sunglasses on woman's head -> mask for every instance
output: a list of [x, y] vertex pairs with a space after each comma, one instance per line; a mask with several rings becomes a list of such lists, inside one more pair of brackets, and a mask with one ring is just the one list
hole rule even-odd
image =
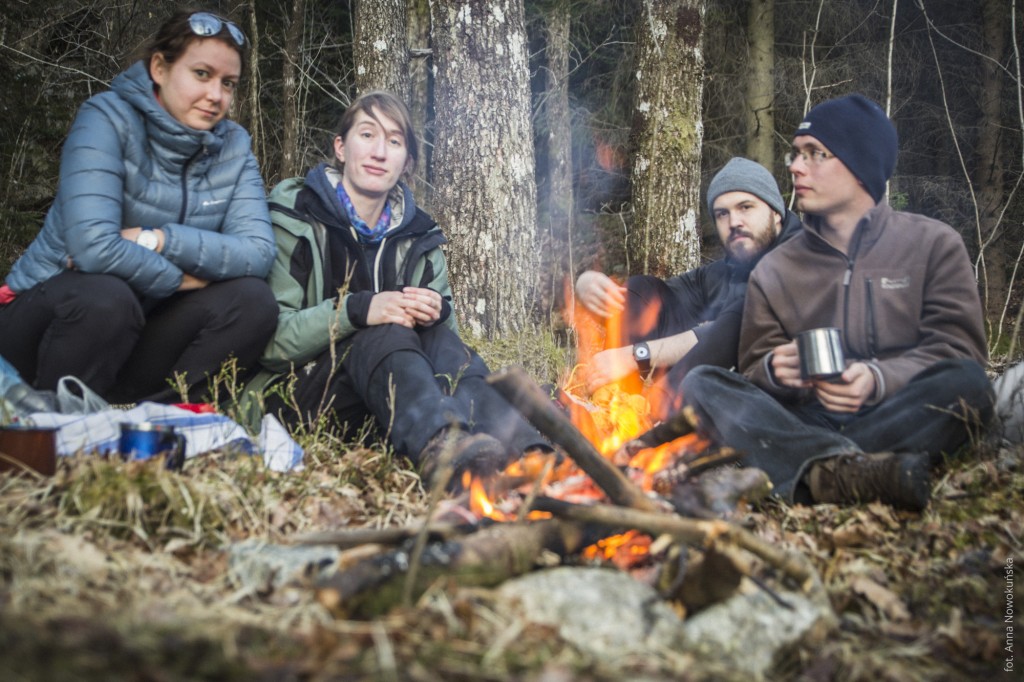
[[204, 12], [193, 13], [189, 18], [189, 25], [194, 34], [203, 37], [216, 36], [226, 26], [229, 34], [239, 47], [244, 47], [246, 40], [245, 35], [239, 27], [235, 24], [210, 13]]

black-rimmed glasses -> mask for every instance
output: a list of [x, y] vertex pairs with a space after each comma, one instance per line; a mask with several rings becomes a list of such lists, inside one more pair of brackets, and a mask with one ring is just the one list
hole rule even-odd
[[245, 35], [237, 25], [213, 14], [205, 12], [199, 12], [192, 14], [189, 18], [189, 25], [194, 34], [203, 37], [217, 36], [226, 25], [229, 34], [239, 47], [244, 47], [246, 40]]

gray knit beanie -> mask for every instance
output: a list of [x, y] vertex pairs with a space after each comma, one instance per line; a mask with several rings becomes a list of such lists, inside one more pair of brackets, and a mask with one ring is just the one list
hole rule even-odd
[[707, 191], [707, 205], [709, 214], [713, 216], [713, 206], [716, 199], [722, 194], [733, 191], [742, 191], [755, 195], [781, 216], [786, 216], [786, 208], [776, 180], [768, 170], [754, 161], [740, 157], [734, 157], [712, 178]]

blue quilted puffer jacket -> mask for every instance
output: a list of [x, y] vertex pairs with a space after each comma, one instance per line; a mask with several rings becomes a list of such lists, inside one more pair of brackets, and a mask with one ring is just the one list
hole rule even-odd
[[[179, 286], [184, 272], [212, 282], [244, 276], [266, 277], [274, 260], [275, 246], [263, 184], [247, 131], [226, 118], [209, 131], [195, 130], [177, 121], [157, 102], [145, 64], [140, 61], [115, 78], [109, 91], [90, 98], [81, 106], [62, 151], [58, 191], [39, 235], [13, 267], [5, 283], [16, 292], [22, 292], [72, 266], [80, 272], [113, 274], [124, 279], [143, 297], [158, 299], [171, 295]], [[120, 229], [139, 226], [163, 228], [165, 246], [159, 254], [120, 237]]]

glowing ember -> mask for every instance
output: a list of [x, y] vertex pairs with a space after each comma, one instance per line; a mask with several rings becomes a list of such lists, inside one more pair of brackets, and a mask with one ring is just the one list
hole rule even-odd
[[650, 552], [651, 538], [647, 535], [632, 530], [625, 533], [608, 537], [584, 549], [582, 554], [585, 559], [610, 561], [621, 569], [631, 568], [646, 560]]

